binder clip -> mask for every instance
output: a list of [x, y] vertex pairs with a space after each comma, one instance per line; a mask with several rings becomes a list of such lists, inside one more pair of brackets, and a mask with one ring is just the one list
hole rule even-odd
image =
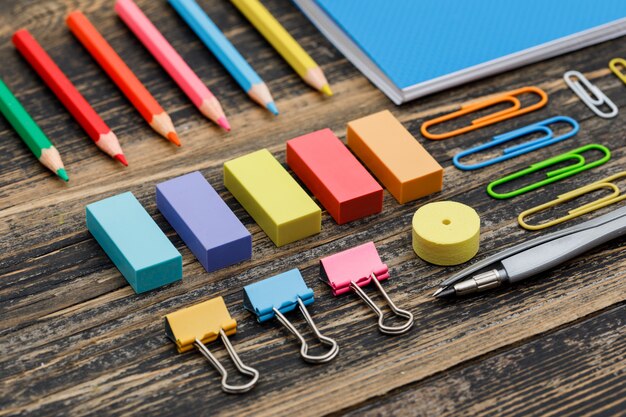
[[[626, 60], [622, 58], [613, 58], [609, 63], [609, 67], [614, 74], [625, 84], [626, 84]], [[622, 69], [620, 71], [620, 65]]]
[[[167, 336], [175, 343], [179, 353], [185, 352], [197, 348], [221, 375], [221, 386], [223, 391], [234, 394], [246, 392], [253, 388], [259, 378], [259, 372], [255, 369], [244, 364], [237, 354], [227, 336], [235, 334], [237, 323], [230, 315], [222, 297], [217, 297], [207, 301], [182, 309], [165, 316], [165, 327]], [[243, 374], [251, 376], [252, 380], [243, 385], [231, 385], [227, 383], [228, 375], [227, 371], [204, 344], [217, 340], [218, 334], [221, 339], [238, 371]]]
[[[462, 105], [460, 110], [429, 120], [423, 123], [420, 130], [423, 136], [432, 140], [438, 140], [445, 139], [478, 129], [493, 124], [531, 112], [536, 110], [546, 105], [548, 98], [547, 94], [541, 89], [537, 87], [531, 86], [502, 93], [482, 100]], [[481, 110], [489, 107], [507, 102], [512, 104], [510, 107], [476, 119], [472, 120], [470, 125], [447, 132], [437, 134], [429, 132], [428, 129], [435, 125], [458, 118], [467, 114]], [[540, 97], [539, 102], [522, 108], [521, 102], [518, 97], [523, 94], [534, 94]]]
[[[320, 264], [320, 269], [322, 280], [331, 286], [334, 297], [346, 293], [352, 290], [359, 296], [378, 317], [378, 328], [382, 333], [395, 335], [405, 333], [413, 326], [413, 315], [408, 311], [398, 308], [384, 290], [380, 282], [389, 278], [388, 267], [381, 260], [373, 242], [369, 242], [321, 259]], [[405, 324], [398, 326], [388, 326], [384, 324], [383, 312], [361, 288], [373, 282], [395, 315], [408, 319]]]
[[[527, 210], [519, 214], [518, 219], [518, 223], [524, 228], [528, 230], [541, 230], [564, 222], [615, 203], [626, 200], [626, 194], [622, 194], [620, 188], [614, 184], [615, 181], [626, 178], [626, 170], [558, 196], [556, 199]], [[608, 190], [610, 194], [597, 200], [568, 211], [568, 214], [559, 218], [539, 224], [533, 225], [527, 223], [525, 219], [542, 211], [572, 200], [590, 192], [602, 190]]]
[[[567, 139], [577, 134], [579, 130], [579, 125], [574, 119], [564, 116], [556, 116], [500, 135], [494, 136], [490, 142], [462, 151], [453, 157], [453, 163], [458, 169], [465, 170], [474, 170], [486, 167], [542, 148]], [[506, 148], [502, 151], [502, 155], [494, 158], [470, 165], [461, 163], [461, 159], [485, 150], [524, 136], [530, 135], [535, 133], [544, 133], [544, 136], [518, 145]], [[565, 123], [570, 125], [571, 129], [565, 133], [559, 136], [554, 136], [554, 132], [549, 126], [558, 123]]]
[[[258, 322], [262, 323], [275, 317], [294, 335], [298, 338], [301, 345], [300, 354], [305, 361], [312, 363], [323, 363], [332, 360], [337, 354], [339, 350], [338, 345], [334, 340], [321, 334], [310, 315], [306, 307], [314, 302], [314, 295], [313, 290], [307, 287], [299, 270], [293, 269], [244, 287], [244, 307], [257, 316]], [[283, 314], [293, 310], [298, 307], [317, 338], [323, 344], [330, 346], [330, 350], [325, 354], [316, 356], [308, 354], [308, 346], [303, 336]]]
[[[599, 88], [594, 85], [581, 73], [577, 71], [568, 71], [562, 76], [568, 86], [580, 99], [584, 104], [598, 116], [604, 118], [612, 118], [618, 115], [618, 108]], [[606, 105], [611, 111], [605, 112], [600, 109], [601, 105]]]
[[[573, 150], [532, 165], [527, 168], [494, 181], [488, 184], [487, 191], [490, 196], [497, 199], [508, 199], [536, 189], [546, 185], [569, 177], [583, 171], [588, 170], [603, 164], [609, 160], [611, 156], [610, 150], [604, 146], [597, 144], [589, 144]], [[495, 192], [493, 188], [533, 173], [545, 168], [569, 161], [575, 161], [572, 164], [546, 173], [546, 178], [535, 183], [504, 193]], [[591, 162], [587, 162], [583, 154], [594, 149], [604, 154], [600, 159]]]

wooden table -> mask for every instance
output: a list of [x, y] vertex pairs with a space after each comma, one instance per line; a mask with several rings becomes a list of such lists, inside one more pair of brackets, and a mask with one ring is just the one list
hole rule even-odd
[[[416, 208], [430, 201], [455, 200], [474, 206], [483, 220], [479, 259], [544, 232], [523, 231], [514, 220], [518, 212], [567, 191], [625, 168], [626, 111], [613, 120], [596, 118], [562, 82], [564, 70], [582, 71], [622, 108], [626, 110], [626, 88], [606, 67], [610, 58], [626, 55], [626, 37], [443, 92], [397, 108], [342, 57], [288, 1], [266, 0], [267, 6], [323, 67], [336, 94], [328, 100], [306, 86], [228, 1], [199, 1], [269, 84], [282, 114], [276, 118], [250, 101], [164, 0], [138, 3], [220, 99], [234, 128], [228, 135], [203, 118], [113, 12], [112, 1], [0, 1], [0, 73], [60, 149], [72, 181], [64, 185], [38, 164], [4, 119], [0, 119], [0, 327], [0, 415], [253, 415], [257, 416], [342, 414], [355, 415], [609, 415], [626, 413], [626, 252], [621, 238], [536, 279], [517, 286], [454, 302], [439, 302], [430, 297], [436, 284], [460, 268], [434, 267], [417, 258], [411, 247], [410, 222]], [[222, 163], [232, 158], [266, 147], [284, 163], [285, 140], [327, 126], [344, 140], [346, 121], [389, 108], [445, 168], [444, 192], [401, 206], [386, 192], [383, 213], [339, 227], [325, 212], [321, 234], [277, 249], [222, 185]], [[84, 205], [124, 191], [132, 191], [183, 254], [184, 281], [137, 296], [85, 228]], [[155, 208], [155, 183], [195, 170], [201, 171], [253, 234], [254, 259], [208, 275]], [[239, 327], [232, 341], [244, 361], [261, 371], [258, 387], [243, 396], [230, 396], [220, 391], [218, 374], [197, 351], [179, 355], [164, 333], [163, 315], [219, 295], [224, 297]], [[242, 306], [242, 286], [294, 267], [299, 267], [317, 299], [309, 310], [324, 334], [337, 339], [341, 350], [336, 360], [324, 365], [308, 365], [299, 358], [297, 340], [276, 322], [260, 325]], [[319, 279], [319, 258], [373, 239], [392, 276], [384, 285], [394, 300], [415, 314], [415, 328], [400, 337], [378, 333], [372, 312], [353, 293], [336, 299]], [[27, 26], [120, 137], [131, 166], [126, 169], [100, 153], [8, 41], [13, 31]], [[178, 149], [154, 134], [66, 28], [63, 18], [76, 7], [84, 11], [172, 116], [185, 146]], [[527, 85], [537, 85], [549, 92], [550, 102], [542, 111], [453, 139], [431, 143], [419, 135], [419, 127], [425, 119], [454, 109], [467, 100]], [[572, 116], [581, 123], [581, 134], [563, 143], [477, 172], [461, 172], [450, 165], [453, 154], [502, 131], [560, 114]], [[496, 202], [484, 193], [488, 180], [591, 141], [609, 146], [614, 155], [608, 164], [519, 198]], [[225, 349], [217, 342], [208, 345], [218, 358], [226, 361]], [[291, 315], [299, 329], [305, 330], [304, 320], [295, 313]]]

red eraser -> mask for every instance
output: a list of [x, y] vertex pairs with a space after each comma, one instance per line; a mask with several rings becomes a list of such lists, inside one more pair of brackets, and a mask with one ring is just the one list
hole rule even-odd
[[287, 141], [286, 159], [290, 168], [315, 196], [339, 225], [377, 213], [381, 212], [383, 200], [383, 190], [377, 182], [333, 133], [330, 129], [323, 129]]

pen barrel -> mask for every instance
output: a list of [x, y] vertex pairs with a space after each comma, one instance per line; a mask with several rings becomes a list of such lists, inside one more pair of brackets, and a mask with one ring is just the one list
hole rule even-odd
[[511, 283], [515, 283], [555, 267], [573, 258], [598, 246], [626, 234], [626, 214], [598, 225], [572, 234], [563, 236], [531, 248], [501, 261]]

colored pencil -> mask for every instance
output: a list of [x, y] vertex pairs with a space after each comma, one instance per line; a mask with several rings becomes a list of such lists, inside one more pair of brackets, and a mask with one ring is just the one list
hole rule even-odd
[[160, 64], [164, 68], [200, 111], [204, 115], [226, 130], [230, 131], [230, 126], [218, 100], [159, 31], [132, 0], [117, 0], [115, 4], [115, 10], [120, 17]]
[[176, 145], [182, 146], [170, 117], [110, 45], [86, 17], [79, 11], [74, 11], [68, 15], [66, 22], [69, 28], [93, 57], [150, 125], [153, 129]]
[[168, 0], [172, 6], [216, 57], [249, 96], [256, 102], [277, 116], [278, 110], [267, 86], [255, 71], [196, 2], [195, 0]]
[[0, 78], [0, 111], [13, 127], [24, 142], [41, 163], [65, 181], [70, 181], [60, 156], [57, 150], [44, 133], [9, 89], [7, 85]]
[[332, 91], [320, 67], [315, 62], [286, 30], [258, 0], [230, 0], [241, 12], [272, 45], [277, 51], [281, 55], [306, 83], [328, 96], [332, 96]]
[[118, 140], [116, 136], [90, 105], [42, 47], [26, 29], [21, 29], [14, 33], [12, 40], [15, 46], [72, 115], [100, 149], [126, 166], [128, 165]]

